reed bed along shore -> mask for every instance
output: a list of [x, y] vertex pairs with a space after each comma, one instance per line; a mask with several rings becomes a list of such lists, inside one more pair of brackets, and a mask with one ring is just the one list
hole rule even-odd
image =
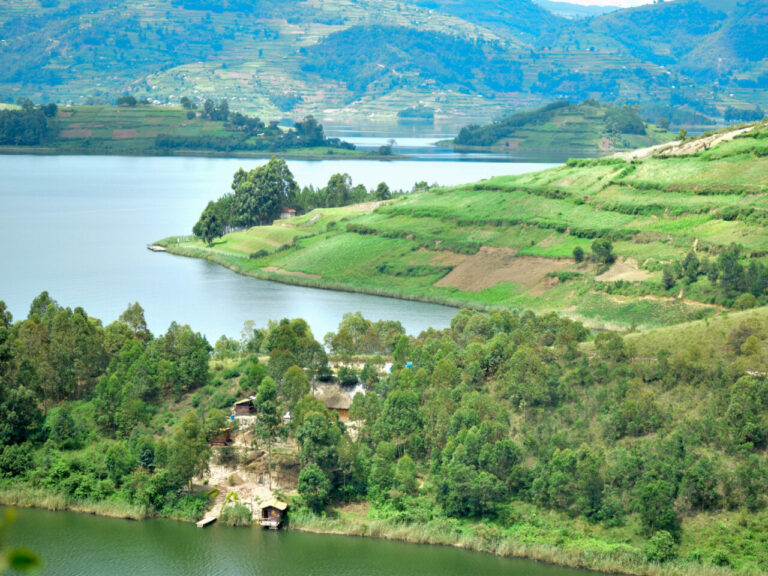
[[290, 529], [312, 533], [377, 538], [409, 543], [447, 546], [495, 555], [499, 557], [529, 559], [559, 566], [592, 570], [598, 572], [639, 576], [733, 576], [737, 574], [748, 574], [726, 567], [719, 567], [686, 560], [678, 560], [661, 564], [647, 562], [638, 551], [627, 546], [613, 545], [606, 542], [604, 546], [580, 547], [578, 540], [573, 547], [559, 546], [546, 543], [524, 542], [509, 536], [485, 524], [465, 525], [458, 531], [453, 523], [443, 520], [431, 521], [425, 524], [411, 524], [395, 523], [385, 520], [373, 520], [353, 518], [333, 518], [317, 516], [310, 513], [294, 512], [290, 519]]

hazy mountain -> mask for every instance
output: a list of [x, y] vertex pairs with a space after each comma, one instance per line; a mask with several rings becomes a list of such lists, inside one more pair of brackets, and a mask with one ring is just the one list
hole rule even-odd
[[600, 6], [573, 4], [569, 2], [560, 2], [549, 0], [534, 0], [539, 6], [549, 11], [558, 16], [569, 19], [582, 18], [597, 16], [622, 9], [618, 6]]

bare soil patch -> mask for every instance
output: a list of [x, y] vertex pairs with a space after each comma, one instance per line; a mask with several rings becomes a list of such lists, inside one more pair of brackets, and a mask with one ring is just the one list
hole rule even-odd
[[614, 144], [610, 139], [606, 137], [602, 137], [600, 143], [600, 149], [603, 150], [612, 150], [615, 148]]
[[59, 132], [59, 137], [67, 139], [71, 139], [88, 138], [92, 136], [92, 130], [86, 129], [73, 128], [73, 129], [64, 130]]
[[387, 201], [377, 201], [375, 202], [370, 202], [347, 206], [347, 209], [351, 209], [357, 211], [371, 211], [387, 203]]
[[271, 266], [263, 269], [264, 271], [271, 272], [276, 274], [285, 275], [295, 276], [305, 278], [317, 279], [321, 279], [323, 276], [316, 274], [311, 274], [295, 271], [290, 271], [276, 267]]
[[[449, 251], [439, 251], [434, 253], [433, 257], [431, 259], [430, 264], [437, 266], [458, 266], [467, 260], [469, 256]], [[426, 252], [428, 251], [422, 248], [421, 247], [420, 252]]]
[[561, 260], [526, 256], [517, 256], [514, 250], [507, 248], [492, 247], [484, 246], [477, 253], [458, 265], [447, 275], [437, 282], [435, 286], [455, 287], [465, 291], [478, 292], [504, 282], [514, 282], [530, 288], [536, 286], [548, 273], [560, 270], [572, 265], [573, 261], [566, 259]]
[[138, 132], [134, 129], [115, 129], [112, 133], [112, 139], [117, 140], [132, 139], [138, 137]]
[[621, 280], [632, 282], [637, 282], [646, 280], [652, 277], [652, 274], [639, 268], [637, 261], [631, 258], [627, 258], [616, 262], [609, 270], [594, 279], [605, 282], [615, 282]]

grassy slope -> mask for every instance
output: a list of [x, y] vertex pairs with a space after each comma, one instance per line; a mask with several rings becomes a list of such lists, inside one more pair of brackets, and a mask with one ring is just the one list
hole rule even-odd
[[[765, 258], [767, 232], [759, 216], [765, 213], [764, 199], [768, 186], [768, 139], [739, 138], [693, 156], [648, 159], [634, 164], [618, 160], [588, 161], [527, 175], [500, 177], [454, 188], [436, 189], [406, 197], [375, 209], [343, 209], [322, 214], [334, 224], [318, 229], [316, 214], [224, 237], [209, 248], [194, 240], [166, 242], [173, 253], [207, 258], [248, 274], [290, 282], [467, 306], [528, 308], [538, 311], [560, 310], [595, 327], [617, 328], [661, 326], [714, 314], [719, 309], [703, 299], [709, 285], [705, 276], [681, 291], [664, 292], [660, 282], [662, 265], [671, 259], [682, 259], [695, 245], [700, 258], [715, 257], [720, 249], [736, 241], [758, 258]], [[594, 265], [576, 263], [570, 259], [576, 245], [589, 252], [593, 236], [612, 235], [620, 265], [598, 282]], [[506, 270], [501, 281], [479, 288], [464, 287], [461, 281], [448, 286], [434, 285], [465, 259], [470, 258], [468, 278], [481, 278], [499, 268]], [[753, 218], [728, 215], [728, 207], [753, 210]], [[483, 253], [495, 250], [515, 259], [481, 259]], [[257, 248], [275, 252], [259, 259], [248, 258]], [[281, 249], [277, 251], [271, 238], [280, 234]], [[629, 276], [617, 276], [622, 268]]]

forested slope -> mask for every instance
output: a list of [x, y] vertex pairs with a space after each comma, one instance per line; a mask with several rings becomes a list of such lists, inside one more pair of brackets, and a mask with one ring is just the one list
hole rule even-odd
[[[287, 464], [300, 467], [289, 518], [292, 526], [435, 542], [617, 572], [644, 574], [763, 574], [768, 572], [766, 537], [768, 382], [764, 371], [768, 325], [766, 309], [719, 316], [708, 321], [624, 337], [613, 333], [590, 334], [581, 324], [553, 315], [459, 312], [448, 328], [407, 337], [397, 322], [369, 322], [356, 313], [347, 315], [336, 333], [325, 338], [330, 353], [345, 366], [337, 374], [344, 386], [364, 382], [365, 394], [355, 395], [347, 425], [309, 393], [311, 383], [332, 378], [326, 353], [302, 320], [283, 320], [264, 329], [248, 327], [241, 341], [222, 337], [213, 348], [190, 328], [173, 324], [157, 338], [146, 330], [141, 308], [135, 304], [107, 327], [80, 309], [63, 309], [44, 293], [33, 302], [28, 318], [14, 321], [0, 305], [0, 406], [5, 414], [0, 431], [0, 497], [4, 501], [139, 517], [156, 514], [189, 519], [199, 518], [214, 496], [200, 484], [210, 463], [236, 470], [270, 454], [266, 465]], [[210, 449], [208, 443], [225, 424], [225, 411], [242, 395], [255, 396], [254, 446]], [[391, 374], [381, 370], [387, 357], [394, 363]], [[279, 417], [288, 409], [294, 417], [287, 423]], [[361, 372], [350, 359], [366, 364]]]

